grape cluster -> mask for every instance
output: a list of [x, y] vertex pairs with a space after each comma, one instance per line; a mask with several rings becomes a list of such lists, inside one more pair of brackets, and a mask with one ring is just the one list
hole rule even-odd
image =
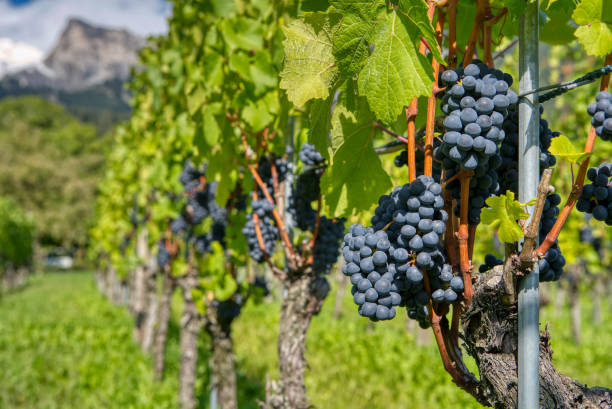
[[[276, 245], [276, 242], [279, 238], [279, 231], [273, 219], [272, 211], [275, 206], [266, 199], [259, 199], [252, 202], [252, 213], [247, 216], [247, 221], [241, 232], [246, 236], [250, 256], [257, 262], [263, 262], [265, 258], [273, 253]], [[260, 247], [259, 241], [257, 237], [255, 219], [256, 214], [259, 228], [264, 245], [265, 253]]]
[[429, 281], [432, 298], [437, 303], [453, 303], [463, 291], [463, 281], [459, 278], [453, 278], [452, 269], [447, 263], [441, 240], [446, 228], [447, 213], [443, 210], [442, 187], [430, 177], [420, 176], [415, 181], [393, 190], [391, 194], [382, 196], [371, 220], [372, 226], [366, 228], [358, 224], [352, 225], [344, 239], [342, 252], [346, 263], [343, 267], [344, 274], [349, 276], [353, 285], [352, 292], [360, 314], [374, 320], [385, 320], [395, 317], [395, 306], [406, 306], [410, 317], [419, 321], [422, 327], [428, 327], [427, 305], [430, 299], [425, 287], [425, 280]]
[[321, 216], [320, 220], [318, 233], [314, 243], [313, 254], [313, 270], [318, 273], [327, 273], [336, 262], [338, 258], [339, 246], [340, 242], [344, 235], [345, 230], [344, 225], [344, 219], [329, 219], [325, 216]]
[[593, 183], [584, 185], [581, 195], [576, 204], [576, 209], [592, 215], [596, 220], [603, 221], [608, 225], [612, 225], [612, 187], [610, 184], [610, 178], [612, 175], [612, 163], [605, 163], [598, 167], [594, 167], [589, 169], [586, 176]]
[[[257, 171], [260, 177], [265, 184], [268, 191], [270, 193], [274, 192], [274, 180], [273, 167], [274, 167], [278, 184], [282, 183], [285, 179], [290, 169], [286, 158], [277, 156], [273, 154], [269, 156], [262, 156], [258, 164]], [[265, 196], [257, 184], [256, 189], [260, 198]]]
[[171, 255], [167, 248], [166, 248], [164, 240], [159, 240], [158, 243], [157, 254], [157, 258], [156, 256], [158, 266], [163, 269], [164, 268], [170, 264]]
[[206, 164], [203, 165], [201, 169], [195, 168], [191, 160], [187, 160], [185, 164], [179, 177], [179, 181], [184, 185], [186, 191], [189, 191], [197, 187], [201, 182], [201, 177], [205, 176], [206, 168]]
[[600, 91], [596, 97], [596, 102], [589, 104], [587, 111], [592, 117], [592, 125], [595, 127], [596, 133], [602, 140], [608, 141], [612, 139], [612, 94], [607, 91]]
[[[557, 281], [561, 277], [566, 261], [556, 241], [539, 261], [539, 273], [540, 281]], [[546, 201], [544, 205], [540, 223], [539, 235], [540, 243], [541, 244], [554, 225], [560, 212], [558, 206], [561, 202], [561, 198], [558, 194], [554, 193], [547, 196]]]
[[[424, 172], [425, 153], [418, 148], [415, 152], [416, 174], [423, 174]], [[402, 150], [394, 159], [394, 165], [399, 168], [403, 166], [407, 166], [408, 162], [408, 154], [407, 150]], [[433, 169], [432, 176], [436, 182], [440, 182], [441, 172], [440, 167], [437, 162], [433, 162]], [[440, 141], [438, 139], [434, 139], [433, 147], [436, 148], [440, 145]]]
[[484, 264], [480, 264], [479, 271], [480, 273], [484, 273], [490, 270], [494, 267], [498, 265], [502, 265], [504, 264], [504, 260], [500, 259], [495, 256], [491, 254], [487, 254], [484, 259]]
[[170, 226], [171, 231], [175, 234], [177, 234], [188, 230], [189, 226], [189, 224], [184, 216], [181, 214], [175, 219], [171, 221]]
[[315, 225], [316, 219], [316, 212], [312, 206], [312, 202], [316, 200], [320, 194], [320, 181], [322, 169], [308, 169], [299, 174], [296, 181], [296, 184], [291, 196], [289, 210], [297, 226], [304, 231], [308, 230]]
[[304, 143], [301, 148], [298, 156], [301, 162], [308, 166], [312, 166], [313, 167], [321, 165], [325, 160], [325, 159], [320, 152], [316, 151], [313, 145], [306, 143]]
[[223, 327], [229, 327], [232, 321], [240, 315], [241, 309], [243, 302], [243, 297], [238, 293], [237, 293], [227, 300], [221, 301], [214, 299], [212, 302], [212, 307], [216, 309], [217, 320], [219, 324]]
[[[498, 170], [500, 182], [500, 192], [505, 193], [508, 189], [516, 194], [518, 193], [518, 158], [519, 154], [518, 143], [518, 109], [512, 107], [507, 119], [504, 121], [503, 128], [506, 136], [500, 147], [500, 153], [502, 157], [502, 164]], [[546, 169], [556, 165], [556, 157], [549, 152], [550, 145], [552, 139], [560, 135], [560, 132], [554, 132], [550, 129], [546, 120], [542, 118], [543, 110], [543, 106], [540, 105], [539, 133], [540, 151], [540, 174]]]
[[489, 68], [482, 62], [475, 60], [472, 64], [467, 65], [464, 69], [450, 70], [445, 71], [440, 74], [440, 83], [446, 87], [441, 103], [441, 110], [447, 115], [444, 120], [445, 132], [441, 146], [434, 151], [435, 158], [441, 161], [443, 169], [454, 169], [457, 165], [466, 170], [474, 170], [486, 164], [491, 156], [495, 155], [499, 152], [498, 144], [502, 142], [505, 136], [502, 125], [508, 113], [508, 109], [517, 103], [518, 98], [516, 94], [508, 88], [512, 85], [512, 77], [498, 70]]
[[[602, 238], [594, 236], [592, 226], [588, 225], [584, 229], [579, 230], [579, 238], [581, 242], [585, 243], [589, 243], [598, 254], [600, 253], [602, 246]], [[590, 219], [591, 215], [586, 215], [587, 222]]]

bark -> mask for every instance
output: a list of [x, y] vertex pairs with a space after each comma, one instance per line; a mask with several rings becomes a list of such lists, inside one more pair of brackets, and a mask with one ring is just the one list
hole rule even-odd
[[209, 363], [211, 374], [212, 393], [216, 393], [217, 400], [219, 409], [237, 409], [237, 384], [235, 368], [235, 355], [233, 347], [233, 341], [231, 337], [231, 322], [219, 322], [217, 314], [217, 307], [209, 306], [207, 310], [205, 328], [211, 339], [211, 357]]
[[197, 347], [201, 328], [200, 316], [195, 305], [191, 291], [197, 287], [197, 278], [190, 274], [181, 280], [181, 286], [183, 291], [184, 307], [180, 325], [180, 349], [181, 353], [179, 375], [179, 402], [182, 409], [194, 409], [197, 404], [194, 387], [195, 386], [197, 365], [198, 351]]
[[147, 305], [142, 333], [141, 347], [144, 352], [149, 353], [152, 348], [155, 331], [158, 315], [159, 299], [157, 285], [157, 276], [153, 269], [149, 269], [146, 285]]
[[168, 329], [170, 317], [172, 296], [175, 284], [173, 279], [166, 273], [164, 273], [162, 287], [159, 303], [157, 322], [157, 328], [154, 339], [154, 375], [157, 380], [162, 378], [165, 366], [165, 352], [167, 340]]
[[133, 336], [137, 343], [142, 344], [143, 338], [144, 326], [146, 318], [147, 298], [147, 283], [150, 272], [149, 268], [145, 263], [149, 261], [148, 250], [148, 237], [146, 229], [143, 228], [138, 232], [136, 246], [136, 256], [141, 261], [135, 269], [133, 281], [133, 294], [131, 310], [134, 316], [135, 323]]
[[[320, 281], [323, 277], [315, 275], [311, 270], [302, 273], [289, 275], [285, 284], [287, 291], [281, 307], [280, 325], [278, 340], [278, 349], [280, 376], [279, 382], [268, 385], [268, 394], [266, 407], [273, 409], [306, 409], [310, 407], [306, 394], [305, 377], [305, 371], [307, 364], [305, 358], [306, 336], [312, 317], [320, 311], [323, 301], [329, 290], [329, 283]], [[323, 289], [327, 284], [327, 292]]]
[[[502, 272], [503, 267], [499, 266], [486, 275], [481, 275], [477, 281], [472, 305], [462, 318], [465, 346], [469, 354], [475, 358], [480, 374], [480, 381], [470, 392], [483, 404], [497, 408], [516, 408], [518, 383], [517, 372], [517, 347], [518, 343], [517, 324], [517, 303], [505, 305], [500, 301], [503, 293]], [[612, 390], [599, 387], [590, 388], [557, 372], [552, 363], [552, 351], [549, 344], [550, 336], [547, 329], [541, 336], [540, 355], [540, 385], [541, 389], [540, 404], [542, 409], [563, 409], [575, 408], [579, 409], [608, 408], [612, 407]]]

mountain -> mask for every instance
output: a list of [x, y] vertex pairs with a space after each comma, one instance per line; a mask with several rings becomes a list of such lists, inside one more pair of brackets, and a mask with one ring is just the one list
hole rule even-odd
[[42, 63], [7, 75], [0, 79], [0, 98], [23, 95], [37, 95], [60, 103], [80, 119], [97, 124], [102, 132], [118, 121], [128, 117], [131, 109], [129, 102], [129, 94], [124, 87], [125, 82], [129, 80], [131, 69], [138, 64], [138, 52], [145, 44], [145, 39], [135, 35], [124, 29], [97, 27], [79, 19], [71, 18], [56, 45]]

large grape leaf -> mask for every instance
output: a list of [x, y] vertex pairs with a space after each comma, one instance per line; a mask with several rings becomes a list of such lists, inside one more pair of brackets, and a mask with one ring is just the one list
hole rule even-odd
[[517, 220], [529, 218], [529, 214], [525, 212], [522, 204], [514, 199], [514, 193], [508, 190], [505, 195], [494, 196], [487, 198], [486, 203], [489, 207], [482, 210], [481, 220], [485, 224], [498, 229], [498, 236], [500, 241], [504, 243], [512, 243], [517, 241], [525, 235], [522, 229], [517, 223]]
[[381, 16], [385, 9], [385, 4], [381, 1], [361, 1], [337, 0], [332, 3], [336, 9], [342, 12], [342, 19], [338, 30], [334, 38], [333, 45], [333, 52], [338, 62], [338, 65], [343, 75], [347, 77], [358, 75], [370, 54], [370, 48], [371, 36], [377, 26], [377, 21]]
[[612, 13], [610, 10], [610, 4], [606, 1], [606, 8], [604, 8], [604, 0], [582, 0], [575, 9], [572, 17], [576, 24], [580, 26], [576, 30], [575, 34], [579, 41], [583, 46], [588, 54], [596, 56], [605, 56], [612, 51]]
[[418, 51], [419, 43], [419, 32], [415, 29], [408, 29], [409, 25], [402, 23], [402, 18], [394, 9], [377, 25], [372, 37], [374, 48], [374, 52], [368, 59], [365, 66], [359, 74], [358, 84], [359, 94], [365, 96], [371, 109], [379, 120], [385, 123], [393, 122], [405, 106], [409, 105], [412, 99], [419, 96], [426, 96], [430, 94], [433, 80], [430, 62]]
[[317, 150], [327, 158], [329, 156], [328, 149], [330, 142], [331, 118], [331, 112], [333, 100], [333, 95], [329, 95], [326, 99], [316, 99], [311, 102], [309, 111], [310, 115], [310, 131], [308, 141], [314, 145]]
[[423, 0], [400, 0], [399, 4], [399, 8], [404, 17], [403, 22], [417, 29], [429, 45], [434, 58], [439, 62], [444, 65], [446, 64], [438, 47], [434, 29], [427, 14], [428, 8], [427, 3]]
[[573, 11], [576, 5], [573, 0], [551, 0], [548, 4], [546, 10], [547, 19], [545, 23], [540, 25], [540, 40], [549, 44], [558, 45], [570, 43], [575, 39], [574, 34], [576, 28], [572, 26], [570, 22]]
[[378, 197], [388, 192], [391, 187], [391, 180], [383, 168], [380, 160], [373, 147], [372, 139], [375, 133], [373, 126], [374, 117], [362, 103], [362, 108], [352, 112], [346, 109], [344, 105], [339, 104], [334, 109], [333, 120], [333, 132], [338, 140], [344, 141], [333, 154], [330, 167], [322, 176], [321, 187], [325, 202], [325, 208], [328, 214], [335, 216], [346, 216], [370, 209]]
[[286, 38], [283, 42], [285, 57], [283, 68], [280, 74], [280, 88], [287, 91], [288, 99], [299, 107], [303, 106], [306, 102], [314, 98], [327, 98], [330, 88], [338, 76], [338, 71], [332, 51], [332, 43], [334, 32], [337, 28], [340, 15], [333, 13], [306, 13], [304, 20], [296, 20], [283, 28]]

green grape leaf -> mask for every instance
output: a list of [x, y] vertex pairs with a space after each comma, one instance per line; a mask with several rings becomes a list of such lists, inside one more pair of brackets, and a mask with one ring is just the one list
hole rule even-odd
[[255, 100], [249, 100], [244, 108], [242, 112], [242, 118], [249, 124], [253, 131], [258, 132], [262, 130], [272, 122], [274, 118], [274, 114], [278, 112], [279, 104], [276, 98], [276, 93], [270, 92], [262, 98]]
[[250, 72], [250, 68], [251, 64], [249, 56], [241, 52], [233, 52], [229, 57], [229, 68], [237, 73], [244, 79], [250, 81], [251, 79]]
[[498, 229], [498, 236], [500, 241], [504, 243], [512, 243], [517, 241], [525, 235], [522, 229], [518, 224], [516, 220], [523, 219], [527, 219], [530, 215], [523, 210], [525, 205], [515, 200], [513, 192], [508, 190], [505, 195], [493, 196], [488, 198], [486, 201], [488, 208], [483, 208], [481, 217], [482, 223]]
[[219, 23], [220, 29], [225, 41], [231, 50], [240, 49], [246, 50], [248, 51], [259, 50], [263, 47], [263, 26], [254, 20], [243, 17], [239, 17], [234, 19], [227, 19]]
[[259, 93], [268, 87], [277, 87], [278, 81], [278, 74], [274, 66], [270, 60], [270, 55], [266, 52], [258, 52], [254, 57], [254, 62], [249, 66], [250, 73], [250, 77], [254, 83], [257, 90]]
[[319, 98], [323, 99], [328, 97], [329, 91], [338, 76], [338, 71], [332, 51], [332, 40], [339, 21], [339, 15], [335, 14], [313, 13], [307, 13], [303, 20], [296, 20], [283, 27], [283, 31], [286, 37], [283, 43], [285, 54], [285, 59], [281, 73], [280, 88], [287, 91], [288, 99], [297, 106], [301, 107], [308, 101], [314, 98]]
[[316, 99], [311, 101], [309, 110], [310, 116], [310, 131], [308, 141], [313, 144], [318, 151], [325, 157], [329, 157], [328, 148], [330, 144], [331, 118], [331, 108], [333, 100], [333, 95], [329, 95], [326, 99]]
[[546, 11], [548, 18], [546, 22], [540, 25], [540, 40], [549, 44], [556, 45], [567, 44], [575, 40], [574, 33], [576, 29], [571, 24], [571, 15], [576, 5], [573, 0], [551, 0]]
[[190, 95], [187, 96], [187, 108], [190, 115], [193, 116], [202, 106], [206, 100], [207, 95], [205, 89], [199, 86], [196, 86], [193, 91]]
[[389, 191], [392, 186], [390, 178], [383, 168], [380, 159], [374, 150], [373, 143], [374, 129], [372, 125], [374, 120], [373, 116], [366, 108], [362, 108], [355, 112], [350, 112], [342, 105], [338, 104], [335, 108], [333, 116], [333, 133], [340, 134], [343, 142], [334, 153], [330, 166], [323, 176], [321, 182], [321, 190], [324, 196], [325, 207], [329, 215], [338, 216], [346, 216], [370, 209], [375, 203], [378, 197]]
[[371, 109], [379, 120], [385, 123], [392, 123], [402, 111], [405, 106], [409, 105], [412, 99], [419, 96], [426, 96], [431, 93], [432, 81], [432, 70], [429, 62], [418, 50], [420, 33], [414, 29], [409, 30], [407, 24], [402, 24], [402, 17], [392, 10], [378, 25], [373, 37], [374, 51], [359, 75], [358, 84], [359, 94], [365, 96]]
[[610, 14], [606, 15], [605, 12], [609, 13], [609, 3], [604, 7], [604, 0], [582, 0], [577, 6], [572, 15], [574, 22], [579, 25], [575, 33], [576, 36], [588, 54], [596, 56], [605, 56], [612, 51], [612, 21]]
[[403, 13], [403, 20], [404, 24], [408, 24], [415, 27], [419, 31], [421, 35], [428, 43], [435, 59], [441, 64], [446, 65], [446, 63], [441, 54], [435, 35], [434, 29], [427, 14], [428, 8], [427, 3], [423, 0], [399, 0], [399, 8]]
[[206, 143], [210, 146], [214, 146], [218, 142], [221, 132], [215, 116], [218, 112], [221, 106], [221, 103], [215, 103], [207, 106], [203, 113], [203, 124], [204, 136]]
[[567, 136], [563, 135], [559, 135], [558, 137], [552, 139], [551, 144], [549, 150], [553, 155], [561, 157], [567, 160], [571, 163], [579, 164], [580, 163], [590, 156], [590, 153], [583, 152], [574, 146]]
[[357, 1], [338, 0], [333, 2], [334, 7], [342, 12], [342, 19], [333, 41], [333, 52], [338, 62], [338, 65], [343, 75], [347, 77], [358, 75], [370, 54], [370, 50], [369, 46], [372, 33], [375, 29], [378, 20], [384, 12], [385, 8], [384, 2], [378, 1], [367, 2]]

